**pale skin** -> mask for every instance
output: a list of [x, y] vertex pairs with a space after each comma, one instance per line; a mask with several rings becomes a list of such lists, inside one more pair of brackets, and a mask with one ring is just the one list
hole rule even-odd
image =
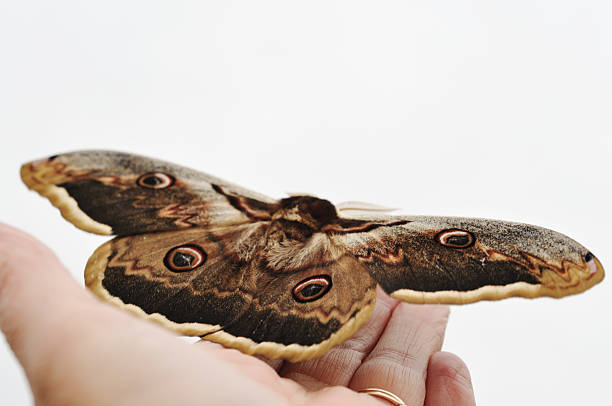
[[0, 224], [0, 328], [24, 369], [37, 405], [235, 405], [334, 405], [379, 406], [392, 404], [356, 391], [369, 387], [383, 388], [399, 396], [410, 406], [474, 406], [475, 402], [469, 372], [462, 360], [452, 353], [440, 352], [449, 311], [446, 306], [429, 306], [400, 303], [379, 292], [376, 308], [369, 322], [350, 339], [318, 359], [297, 363], [264, 360], [206, 342], [190, 344], [164, 329], [103, 303], [74, 281], [52, 251], [34, 238], [10, 226]]

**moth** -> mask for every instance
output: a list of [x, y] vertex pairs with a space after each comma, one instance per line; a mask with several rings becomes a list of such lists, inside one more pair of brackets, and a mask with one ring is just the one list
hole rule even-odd
[[511, 297], [560, 297], [581, 292], [603, 280], [604, 272], [600, 261], [584, 247], [560, 233], [530, 225], [486, 219], [423, 216], [353, 215], [327, 201], [307, 194], [274, 200], [209, 175], [163, 161], [125, 153], [105, 151], [83, 151], [62, 154], [24, 164], [20, 174], [26, 185], [51, 201], [68, 221], [88, 232], [117, 236], [97, 249], [86, 264], [85, 285], [100, 298], [140, 316], [159, 323], [183, 335], [198, 336], [247, 353], [295, 361], [316, 357], [350, 337], [369, 317], [375, 303], [377, 285], [394, 298], [408, 302], [460, 304]]

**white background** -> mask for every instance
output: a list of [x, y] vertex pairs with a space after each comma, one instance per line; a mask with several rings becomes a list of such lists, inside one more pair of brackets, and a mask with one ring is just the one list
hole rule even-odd
[[[276, 1], [172, 2], [150, 1], [35, 1], [3, 2], [0, 8], [0, 166], [3, 175], [0, 220], [27, 230], [52, 247], [81, 284], [84, 264], [92, 251], [106, 239], [84, 233], [63, 220], [55, 208], [23, 186], [17, 173], [21, 162], [74, 149], [110, 148], [158, 157], [199, 169], [271, 196], [282, 197], [285, 192], [309, 192], [334, 201], [361, 200], [405, 209], [401, 213], [488, 217], [538, 224], [568, 234], [591, 249], [612, 270], [610, 206], [612, 202], [612, 8], [607, 1], [318, 1], [300, 2]], [[607, 280], [587, 293], [566, 299], [510, 300], [453, 308], [444, 349], [460, 354], [471, 368], [478, 405], [597, 405], [609, 401], [612, 357], [611, 284]], [[32, 402], [22, 371], [3, 341], [0, 345], [0, 404], [21, 406]]]

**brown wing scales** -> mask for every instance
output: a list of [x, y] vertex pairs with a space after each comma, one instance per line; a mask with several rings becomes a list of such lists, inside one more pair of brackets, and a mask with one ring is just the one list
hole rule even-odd
[[260, 211], [278, 204], [273, 199], [251, 192], [217, 178], [177, 165], [141, 156], [109, 151], [83, 151], [59, 155], [22, 165], [21, 176], [28, 187], [37, 191], [51, 200], [73, 224], [87, 231], [104, 234], [127, 235], [146, 232], [178, 230], [193, 227], [213, 227], [251, 222], [249, 214], [230, 205], [226, 195], [218, 192], [215, 187], [233, 196], [239, 196]]
[[408, 217], [374, 216], [363, 218], [343, 218], [329, 201], [311, 196], [294, 196], [277, 201], [211, 176], [173, 164], [136, 155], [105, 151], [85, 151], [59, 155], [22, 165], [21, 175], [26, 185], [49, 199], [69, 221], [82, 229], [101, 234], [119, 234], [94, 252], [86, 268], [86, 285], [101, 298], [185, 335], [198, 335], [248, 353], [297, 361], [319, 356], [354, 333], [368, 319], [375, 302], [377, 283], [394, 298], [417, 303], [462, 303], [513, 296], [535, 297], [542, 296], [559, 297], [580, 292], [603, 280], [604, 273], [600, 262], [581, 245], [561, 234], [534, 226], [493, 220], [422, 216]]
[[406, 223], [395, 226], [378, 228], [365, 233], [355, 233], [331, 236], [333, 243], [342, 245], [360, 261], [386, 292], [399, 299], [419, 303], [439, 303], [460, 304], [483, 300], [494, 300], [512, 296], [534, 297], [541, 296], [560, 297], [584, 291], [603, 279], [603, 269], [595, 257], [589, 254], [588, 250], [564, 235], [535, 226], [492, 220], [443, 217], [417, 217], [405, 217]]

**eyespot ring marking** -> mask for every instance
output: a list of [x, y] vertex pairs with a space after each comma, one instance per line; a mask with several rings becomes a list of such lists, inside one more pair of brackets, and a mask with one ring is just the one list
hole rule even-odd
[[187, 244], [172, 248], [166, 255], [164, 258], [164, 264], [171, 272], [185, 272], [190, 271], [204, 264], [207, 259], [207, 254], [200, 246], [193, 244]]
[[175, 178], [168, 174], [161, 172], [151, 172], [141, 175], [137, 180], [137, 185], [145, 188], [152, 189], [163, 189], [167, 188], [171, 186], [175, 183]]
[[326, 275], [317, 275], [305, 279], [298, 283], [292, 290], [292, 295], [297, 302], [303, 303], [315, 301], [325, 295], [332, 287], [332, 281], [330, 276]]
[[456, 248], [466, 248], [470, 247], [475, 243], [476, 239], [473, 234], [467, 231], [459, 229], [448, 229], [440, 232], [436, 235], [435, 239], [442, 245], [447, 247]]

